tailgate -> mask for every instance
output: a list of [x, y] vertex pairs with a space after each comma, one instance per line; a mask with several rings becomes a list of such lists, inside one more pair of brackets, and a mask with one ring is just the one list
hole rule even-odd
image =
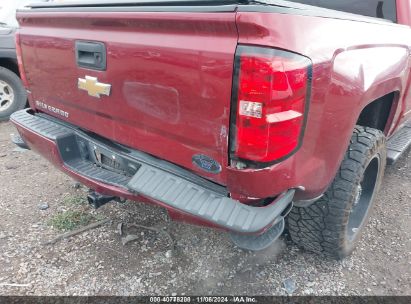
[[[47, 9], [38, 8], [18, 13], [23, 61], [30, 89], [37, 110], [53, 115], [103, 137], [135, 149], [146, 152], [189, 169], [220, 184], [225, 184], [226, 174], [225, 168], [228, 163], [228, 133], [234, 55], [237, 43], [237, 33], [235, 25], [235, 12], [231, 5], [226, 10], [219, 7], [218, 11], [198, 12], [185, 8], [186, 12], [178, 12], [178, 8], [168, 12], [150, 12], [127, 8], [89, 7], [80, 9], [73, 7]], [[221, 172], [208, 173], [211, 159], [221, 165]], [[102, 66], [87, 66], [87, 62], [93, 62], [96, 55]]]

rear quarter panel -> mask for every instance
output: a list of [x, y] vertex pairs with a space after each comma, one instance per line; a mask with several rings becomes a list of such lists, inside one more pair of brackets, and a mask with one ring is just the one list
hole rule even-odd
[[[404, 97], [409, 77], [409, 59], [411, 40], [410, 29], [405, 26], [387, 23], [374, 23], [319, 17], [273, 13], [262, 13], [240, 12], [236, 15], [239, 34], [239, 43], [247, 45], [263, 45], [292, 51], [309, 57], [313, 63], [312, 88], [310, 106], [303, 144], [300, 150], [286, 161], [260, 171], [230, 169], [228, 176], [228, 185], [231, 191], [240, 193], [245, 196], [266, 197], [294, 187], [302, 187], [307, 190], [297, 193], [297, 199], [311, 199], [323, 193], [333, 179], [346, 151], [355, 124], [361, 112], [367, 104], [391, 92], [399, 92], [398, 106], [395, 110], [394, 122], [398, 122], [406, 101]], [[253, 189], [252, 194], [246, 189]], [[389, 134], [393, 132], [391, 127]]]

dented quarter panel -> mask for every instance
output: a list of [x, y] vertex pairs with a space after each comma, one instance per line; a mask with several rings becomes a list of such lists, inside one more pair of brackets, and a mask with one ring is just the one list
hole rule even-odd
[[316, 18], [295, 14], [240, 12], [236, 15], [239, 32], [239, 44], [262, 45], [289, 50], [309, 57], [313, 63], [312, 88], [308, 120], [302, 146], [298, 152], [286, 160], [269, 168], [258, 170], [238, 170], [230, 168], [228, 174], [228, 187], [234, 192], [245, 196], [264, 197], [277, 194], [286, 189], [299, 187], [306, 190], [297, 192], [297, 199], [307, 199], [316, 197], [323, 193], [333, 179], [345, 153], [355, 124], [363, 108], [372, 101], [391, 92], [400, 92], [398, 106], [390, 133], [401, 118], [401, 111], [409, 101], [404, 94], [409, 76], [409, 61], [411, 38], [409, 27], [388, 23], [377, 23], [326, 18]]

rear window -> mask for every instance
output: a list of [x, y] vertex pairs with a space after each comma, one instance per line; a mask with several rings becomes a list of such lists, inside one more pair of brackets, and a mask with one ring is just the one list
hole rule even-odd
[[288, 0], [294, 2], [326, 8], [340, 11], [362, 15], [372, 17], [380, 18], [392, 21], [397, 23], [396, 4], [396, 0]]

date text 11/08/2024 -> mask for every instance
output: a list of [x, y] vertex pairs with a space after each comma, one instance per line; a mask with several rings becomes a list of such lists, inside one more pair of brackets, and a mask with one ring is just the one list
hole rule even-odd
[[150, 303], [256, 303], [258, 302], [255, 297], [241, 296], [233, 296], [229, 297], [225, 296], [199, 296], [195, 297], [183, 296], [166, 296], [164, 297], [150, 297]]

